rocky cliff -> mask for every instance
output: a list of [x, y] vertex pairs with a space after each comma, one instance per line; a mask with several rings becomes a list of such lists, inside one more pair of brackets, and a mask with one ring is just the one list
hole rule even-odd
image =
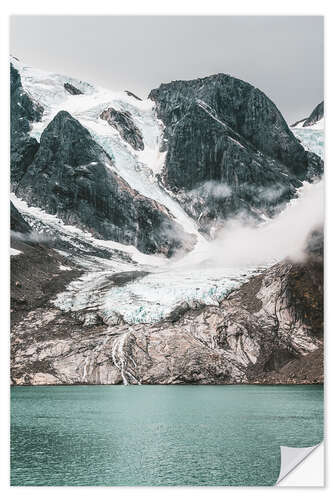
[[[185, 303], [165, 321], [152, 325], [146, 324], [128, 325], [120, 317], [106, 323], [97, 310], [94, 321], [87, 321], [93, 311], [77, 313], [62, 313], [49, 302], [31, 308], [24, 318], [19, 316], [12, 329], [12, 379], [14, 384], [122, 384], [179, 384], [183, 383], [208, 384], [241, 383], [315, 383], [323, 381], [323, 269], [322, 256], [318, 252], [308, 256], [304, 263], [285, 262], [276, 265], [259, 275], [251, 279], [224, 299], [219, 306], [200, 306], [193, 310]], [[138, 277], [130, 273], [119, 273], [109, 286], [118, 286]]]
[[108, 108], [101, 113], [100, 118], [107, 121], [109, 125], [115, 128], [120, 133], [121, 137], [135, 149], [138, 150], [144, 150], [144, 145], [143, 138], [141, 132], [135, 124], [131, 116], [130, 112], [126, 111], [118, 111], [112, 108]]
[[[247, 83], [225, 74], [218, 74], [208, 77], [190, 81], [176, 81], [162, 85], [150, 93], [149, 97], [155, 101], [157, 114], [165, 125], [164, 136], [167, 153], [163, 176], [164, 183], [175, 192], [188, 210], [196, 217], [200, 216], [205, 223], [212, 219], [224, 218], [241, 211], [255, 214], [258, 210], [270, 213], [274, 207], [292, 198], [300, 181], [320, 175], [323, 167], [321, 160], [312, 153], [307, 152], [293, 134], [275, 105], [259, 90]], [[221, 190], [210, 189], [221, 184], [227, 189]]]
[[112, 160], [92, 138], [89, 132], [67, 112], [63, 111], [58, 113], [42, 133], [39, 148], [25, 173], [16, 186], [15, 193], [31, 204], [45, 209], [48, 213], [55, 214], [68, 224], [72, 224], [86, 229], [97, 237], [116, 241], [135, 246], [142, 251], [148, 253], [163, 252], [170, 255], [178, 248], [192, 244], [192, 239], [173, 220], [165, 207], [143, 196], [132, 188], [112, 170]]
[[38, 149], [38, 143], [36, 139], [32, 138], [29, 134], [32, 122], [41, 120], [43, 112], [43, 107], [32, 99], [32, 97], [23, 89], [20, 75], [17, 69], [11, 63], [10, 68], [10, 136], [11, 182], [13, 186], [21, 179]]
[[324, 118], [324, 103], [323, 101], [320, 103], [314, 108], [309, 117], [305, 118], [302, 119], [292, 124], [291, 127], [301, 126], [305, 128], [310, 127], [316, 124], [321, 120]]
[[25, 220], [20, 213], [16, 208], [12, 202], [10, 202], [10, 227], [11, 231], [17, 232], [20, 233], [28, 233], [31, 231], [31, 227], [29, 225]]

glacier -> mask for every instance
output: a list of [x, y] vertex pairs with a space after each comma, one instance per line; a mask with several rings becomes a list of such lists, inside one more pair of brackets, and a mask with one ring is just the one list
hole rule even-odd
[[314, 152], [324, 160], [324, 130], [317, 128], [313, 127], [301, 128], [296, 127], [291, 129], [294, 134], [301, 142], [306, 150]]

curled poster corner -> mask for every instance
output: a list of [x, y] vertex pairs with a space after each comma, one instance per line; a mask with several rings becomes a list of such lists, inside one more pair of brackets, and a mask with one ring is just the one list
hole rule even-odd
[[280, 446], [281, 458], [280, 473], [275, 485], [277, 485], [293, 470], [322, 443], [318, 443], [317, 445], [310, 447], [302, 447], [304, 448], [292, 447]]

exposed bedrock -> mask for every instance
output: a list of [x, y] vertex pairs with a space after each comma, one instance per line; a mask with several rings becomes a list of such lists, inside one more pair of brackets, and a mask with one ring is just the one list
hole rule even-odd
[[[291, 199], [295, 194], [295, 188], [305, 179], [309, 180], [322, 174], [323, 164], [320, 158], [304, 149], [300, 142], [296, 139], [273, 102], [260, 91], [249, 84], [225, 74], [218, 74], [208, 77], [190, 81], [176, 81], [161, 85], [158, 89], [152, 90], [149, 96], [156, 104], [157, 115], [165, 125], [164, 136], [167, 153], [163, 177], [165, 184], [171, 188], [183, 203], [184, 207], [198, 217], [203, 215], [206, 220], [228, 216], [240, 211], [245, 211], [254, 214], [259, 210], [263, 212], [271, 212], [274, 207]], [[226, 185], [229, 191], [212, 190], [211, 185]]]
[[64, 87], [67, 92], [72, 95], [82, 95], [83, 93], [82, 91], [77, 88], [73, 85], [67, 82], [65, 84], [64, 82]]
[[142, 99], [132, 92], [127, 90], [125, 90], [125, 93], [129, 96], [134, 98], [139, 101], [142, 101]]
[[315, 107], [308, 118], [304, 118], [292, 124], [291, 127], [294, 127], [301, 123], [302, 123], [302, 127], [309, 127], [316, 124], [319, 121], [323, 118], [324, 118], [324, 101], [322, 101]]
[[323, 272], [322, 253], [317, 235], [315, 249], [303, 263], [286, 262], [275, 265], [261, 274], [252, 278], [224, 299], [219, 306], [202, 306], [192, 309], [185, 303], [166, 321], [151, 325], [145, 324], [127, 325], [120, 316], [107, 323], [98, 311], [89, 310], [78, 313], [63, 313], [50, 304], [43, 307], [32, 308], [24, 318], [14, 324], [12, 330], [12, 381], [17, 384], [70, 384], [74, 383], [105, 384], [180, 384], [184, 383], [207, 384], [246, 383], [315, 383], [323, 381]]
[[324, 103], [323, 101], [317, 105], [314, 109], [310, 115], [305, 121], [303, 125], [303, 127], [305, 127], [313, 125], [323, 118], [324, 116]]
[[19, 72], [11, 63], [10, 68], [10, 142], [11, 182], [13, 186], [21, 179], [38, 149], [39, 145], [37, 141], [29, 135], [31, 127], [31, 123], [35, 121], [40, 121], [43, 113], [43, 108], [33, 100], [31, 96], [23, 89]]
[[32, 230], [31, 229], [30, 225], [24, 219], [21, 214], [16, 208], [12, 202], [10, 202], [10, 230], [19, 233], [28, 233]]
[[60, 111], [42, 133], [39, 148], [31, 164], [15, 189], [16, 194], [30, 204], [45, 209], [48, 213], [55, 214], [68, 224], [76, 225], [91, 232], [96, 237], [133, 245], [145, 253], [161, 252], [170, 255], [178, 248], [192, 246], [193, 237], [184, 233], [182, 229], [173, 219], [165, 207], [155, 201], [147, 198], [133, 189], [112, 170], [112, 161], [105, 151], [93, 140], [89, 132], [67, 112]]
[[107, 121], [109, 125], [115, 128], [119, 132], [120, 136], [136, 150], [144, 150], [144, 145], [143, 138], [141, 132], [135, 124], [131, 116], [130, 112], [126, 111], [118, 111], [110, 107], [101, 113], [100, 118]]

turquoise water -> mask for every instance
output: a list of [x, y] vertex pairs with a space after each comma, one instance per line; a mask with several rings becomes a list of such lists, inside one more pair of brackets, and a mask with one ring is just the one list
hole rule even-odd
[[11, 391], [11, 485], [156, 485], [273, 485], [279, 475], [280, 461], [279, 445], [303, 447], [315, 445], [323, 439], [323, 386], [67, 386], [45, 387], [13, 387]]

